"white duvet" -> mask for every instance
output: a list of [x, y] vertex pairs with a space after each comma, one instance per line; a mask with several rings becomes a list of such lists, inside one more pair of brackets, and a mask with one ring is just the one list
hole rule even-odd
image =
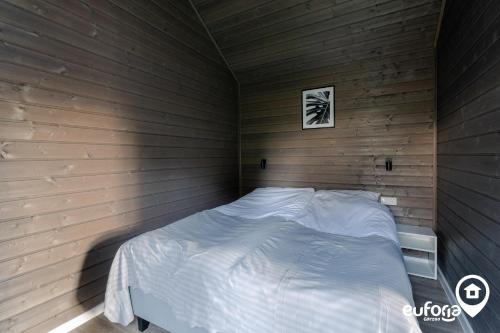
[[304, 209], [312, 199], [315, 193], [313, 188], [290, 188], [269, 187], [265, 188], [258, 188], [239, 199], [226, 205], [219, 206], [213, 209], [226, 215], [242, 217], [242, 218], [257, 219], [272, 216], [280, 216], [286, 219], [292, 219], [303, 213]]
[[237, 333], [296, 332], [332, 333], [381, 332], [389, 333], [420, 332], [416, 319], [403, 315], [403, 305], [413, 304], [411, 288], [397, 242], [375, 235], [360, 238], [320, 232], [279, 216], [251, 220], [225, 215], [213, 209], [195, 214], [175, 223], [132, 239], [120, 248], [114, 260], [109, 277], [105, 301], [105, 314], [111, 321], [127, 325], [134, 319], [128, 288], [137, 288], [156, 297], [171, 306], [175, 316], [192, 327], [202, 327], [211, 332]]

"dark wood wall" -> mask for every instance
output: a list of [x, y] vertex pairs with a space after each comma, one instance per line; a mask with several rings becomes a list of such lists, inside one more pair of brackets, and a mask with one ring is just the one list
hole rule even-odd
[[[430, 226], [433, 222], [433, 202], [434, 70], [433, 45], [440, 2], [435, 0], [353, 1], [298, 0], [278, 1], [229, 1], [196, 0], [196, 6], [238, 79], [240, 83], [242, 185], [243, 193], [260, 186], [310, 186], [318, 188], [363, 188], [399, 197], [399, 205], [392, 208], [398, 222]], [[335, 128], [302, 130], [301, 109], [301, 89], [335, 85], [336, 93]], [[387, 156], [393, 158], [394, 170], [386, 173], [384, 165]], [[267, 158], [268, 166], [264, 171], [257, 168], [261, 158]]]
[[500, 320], [500, 130], [500, 1], [469, 1], [447, 0], [437, 52], [438, 80], [438, 185], [437, 199], [438, 205], [438, 219], [437, 224], [439, 241], [440, 265], [452, 287], [465, 275], [478, 274], [489, 282], [491, 293], [488, 304], [474, 319], [469, 318], [476, 332], [498, 332]]
[[44, 332], [72, 318], [102, 301], [108, 269], [117, 247], [132, 236], [161, 226], [197, 211], [229, 201], [237, 194], [237, 85], [188, 1], [92, 0], [0, 0], [0, 332]]

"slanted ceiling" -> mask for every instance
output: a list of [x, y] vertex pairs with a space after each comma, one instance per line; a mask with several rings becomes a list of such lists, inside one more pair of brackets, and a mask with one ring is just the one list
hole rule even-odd
[[[241, 160], [241, 180], [243, 193], [260, 186], [312, 186], [318, 188], [359, 188], [377, 191], [398, 197], [398, 206], [391, 208], [398, 222], [433, 226], [434, 176], [434, 65], [433, 46], [441, 3], [435, 0], [360, 0], [356, 1], [294, 0], [259, 1], [227, 0], [195, 0], [194, 4], [240, 84]], [[301, 89], [335, 85], [336, 128], [301, 130]], [[386, 172], [383, 165], [387, 157], [393, 158], [394, 171]], [[260, 158], [267, 158], [268, 167], [265, 171], [258, 168]]]
[[242, 85], [263, 80], [268, 80], [291, 71], [308, 71], [324, 65], [345, 64], [364, 59], [368, 56], [388, 52], [404, 45], [413, 45], [417, 47], [424, 43], [431, 43], [434, 39], [440, 2], [435, 0], [398, 0], [394, 1], [376, 0], [341, 1], [329, 0], [278, 0], [274, 1], [264, 0], [253, 1], [233, 0], [194, 0], [194, 4], [223, 54]]

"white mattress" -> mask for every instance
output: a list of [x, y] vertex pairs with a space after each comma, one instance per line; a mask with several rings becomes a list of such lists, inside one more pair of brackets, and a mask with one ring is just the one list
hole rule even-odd
[[329, 333], [384, 332], [389, 333], [420, 332], [416, 318], [403, 315], [403, 305], [413, 305], [411, 288], [398, 245], [392, 240], [378, 236], [358, 238], [320, 232], [284, 218], [275, 216], [252, 220], [226, 215], [212, 209], [196, 214], [160, 229], [144, 234], [129, 241], [120, 248], [114, 260], [109, 276], [105, 302], [105, 315], [112, 321], [125, 325], [131, 322], [134, 316], [130, 301], [129, 286], [147, 294], [151, 294], [168, 305], [176, 318], [191, 327], [202, 327], [210, 332], [239, 333], [274, 332], [302, 332]]

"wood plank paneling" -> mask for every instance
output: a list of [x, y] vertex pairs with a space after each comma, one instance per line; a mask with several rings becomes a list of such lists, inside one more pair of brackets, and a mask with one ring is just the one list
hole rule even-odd
[[[373, 190], [398, 197], [400, 206], [391, 208], [399, 223], [433, 226], [433, 195], [434, 77], [433, 44], [440, 2], [435, 0], [405, 1], [401, 0], [325, 1], [218, 1], [194, 0], [195, 4], [221, 50], [240, 82], [241, 164], [243, 193], [261, 186], [310, 186], [318, 188], [355, 188]], [[335, 85], [336, 95], [335, 129], [303, 130], [301, 120], [301, 90], [306, 88]], [[385, 172], [385, 157], [393, 157], [393, 172]], [[268, 167], [265, 171], [258, 168], [259, 160], [266, 157]]]
[[447, 0], [437, 51], [438, 105], [437, 189], [438, 215], [437, 225], [439, 241], [440, 265], [451, 286], [455, 285], [464, 275], [478, 274], [489, 282], [491, 294], [487, 305], [475, 318], [468, 318], [476, 332], [497, 332], [500, 321], [500, 265], [498, 259], [500, 255], [500, 117], [500, 1], [467, 1]]
[[237, 85], [191, 6], [181, 1], [22, 0], [0, 2], [0, 332], [41, 332], [50, 330], [102, 301], [109, 266], [116, 250], [126, 240], [145, 231], [157, 228], [200, 210], [210, 208], [234, 199], [238, 192], [237, 138], [238, 134]]

